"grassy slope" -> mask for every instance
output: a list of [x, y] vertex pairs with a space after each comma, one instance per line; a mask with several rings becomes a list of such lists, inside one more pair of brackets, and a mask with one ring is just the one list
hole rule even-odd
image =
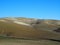
[[38, 41], [32, 40], [16, 40], [10, 39], [12, 40], [0, 40], [0, 45], [60, 45], [60, 43], [58, 42], [51, 41], [47, 40], [42, 40]]
[[[56, 34], [57, 33], [49, 32], [49, 31], [44, 31], [44, 30], [37, 30], [33, 28], [32, 27], [24, 26], [24, 25], [18, 25], [18, 24], [14, 24], [14, 23], [4, 23], [4, 22], [0, 22], [0, 34], [7, 35], [8, 34], [12, 36], [15, 36], [16, 38], [33, 38], [33, 39], [36, 38], [36, 39], [40, 39], [40, 38], [53, 38], [53, 39], [60, 39], [60, 34]], [[10, 34], [9, 33], [10, 33]]]

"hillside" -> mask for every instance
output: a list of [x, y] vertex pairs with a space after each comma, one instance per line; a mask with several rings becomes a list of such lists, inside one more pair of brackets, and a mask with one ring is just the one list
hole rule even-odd
[[60, 32], [55, 31], [53, 30], [58, 30], [56, 29], [60, 28], [60, 21], [58, 20], [48, 20], [40, 19], [26, 18], [1, 18], [0, 21], [0, 36], [12, 37], [17, 38], [31, 39], [51, 39], [60, 40]]

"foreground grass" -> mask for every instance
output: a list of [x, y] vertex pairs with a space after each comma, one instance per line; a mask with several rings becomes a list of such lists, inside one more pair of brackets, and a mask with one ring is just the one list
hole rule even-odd
[[47, 40], [35, 40], [23, 39], [19, 39], [6, 37], [0, 36], [0, 45], [60, 45], [60, 42], [53, 41]]

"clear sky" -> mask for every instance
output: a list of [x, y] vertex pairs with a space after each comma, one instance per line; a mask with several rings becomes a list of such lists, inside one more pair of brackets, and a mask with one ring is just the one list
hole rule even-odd
[[59, 19], [60, 21], [60, 0], [0, 0], [0, 18], [3, 17], [25, 17], [32, 18], [36, 18], [49, 19]]

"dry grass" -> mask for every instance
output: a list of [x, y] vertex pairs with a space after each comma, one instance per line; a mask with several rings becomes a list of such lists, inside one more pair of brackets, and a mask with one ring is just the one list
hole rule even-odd
[[[0, 45], [60, 45], [60, 43], [59, 42], [55, 42], [55, 41], [49, 41], [49, 40], [41, 40], [46, 38], [49, 38], [49, 39], [57, 39], [60, 40], [60, 34], [59, 33], [56, 33], [52, 31], [47, 31], [47, 30], [41, 30], [41, 28], [43, 28], [43, 26], [45, 27], [44, 29], [47, 27], [47, 28], [52, 28], [53, 26], [49, 26], [50, 25], [46, 26], [46, 25], [44, 26], [44, 25], [39, 25], [39, 26], [36, 26], [36, 28], [33, 27], [25, 26], [24, 25], [19, 25], [14, 23], [5, 23], [5, 22], [2, 22], [0, 21], [0, 35], [2, 35], [2, 36], [12, 36], [16, 38], [22, 38], [22, 39], [6, 39], [4, 38], [4, 39], [0, 39]], [[22, 39], [37, 39], [37, 40], [22, 40]], [[37, 27], [38, 27], [38, 30]], [[38, 40], [39, 39], [39, 40]]]
[[60, 45], [60, 43], [58, 42], [46, 40], [28, 40], [16, 39], [0, 39], [0, 45]]
[[[59, 39], [60, 39], [60, 34], [52, 32], [51, 32], [44, 30], [37, 30], [31, 27], [26, 26], [22, 25], [18, 25], [13, 23], [8, 23], [0, 22], [0, 34], [8, 36], [7, 35], [8, 33], [9, 36], [13, 36], [17, 38], [34, 38], [32, 39], [36, 38], [34, 39], [46, 38]], [[10, 34], [9, 35], [9, 33], [10, 33]]]

